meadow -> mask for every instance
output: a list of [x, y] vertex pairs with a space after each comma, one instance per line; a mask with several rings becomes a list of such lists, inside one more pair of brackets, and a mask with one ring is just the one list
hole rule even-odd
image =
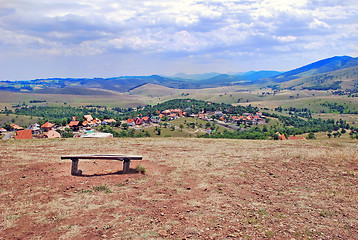
[[[134, 138], [115, 139], [44, 139], [0, 141], [1, 166], [0, 171], [0, 239], [217, 239], [258, 239], [263, 238], [286, 239], [358, 239], [358, 233], [358, 146], [354, 140], [345, 139], [300, 141], [239, 140], [183, 138]], [[62, 155], [85, 153], [117, 153], [142, 155], [144, 160], [132, 162], [130, 174], [122, 174], [122, 163], [115, 161], [80, 161], [79, 166], [84, 176], [70, 176], [70, 160], [59, 160]], [[138, 165], [145, 169], [145, 175], [135, 172]]]

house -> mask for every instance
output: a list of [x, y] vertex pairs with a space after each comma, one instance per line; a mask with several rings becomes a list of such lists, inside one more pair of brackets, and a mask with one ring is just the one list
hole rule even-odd
[[92, 125], [96, 126], [101, 124], [101, 120], [97, 118], [96, 118], [92, 120]]
[[212, 130], [209, 126], [206, 130], [207, 133], [210, 134], [212, 133]]
[[216, 116], [221, 116], [219, 117], [223, 116], [223, 112], [221, 111], [215, 111], [214, 114]]
[[61, 137], [60, 133], [54, 130], [51, 130], [45, 133], [44, 134], [45, 138], [61, 138]]
[[0, 133], [1, 133], [8, 131], [4, 128], [0, 128]]
[[20, 130], [24, 130], [24, 128], [19, 126], [20, 125], [14, 124], [10, 124], [11, 129], [16, 131]]
[[166, 116], [171, 114], [171, 111], [169, 110], [165, 110], [161, 112], [163, 113], [162, 114]]
[[178, 113], [172, 113], [168, 116], [172, 119], [170, 120], [178, 119], [179, 118], [177, 114]]
[[127, 125], [132, 126], [135, 124], [134, 119], [127, 119], [127, 123], [126, 121]]
[[91, 122], [93, 119], [94, 118], [90, 115], [84, 115], [83, 117], [87, 122]]
[[158, 116], [152, 116], [150, 120], [151, 122], [155, 123], [159, 123], [161, 120], [162, 119]]
[[276, 132], [277, 137], [278, 135], [278, 140], [287, 140], [287, 139], [283, 133], [282, 135], [278, 132]]
[[32, 132], [32, 134], [39, 134], [41, 133], [41, 129], [39, 124], [35, 123], [36, 124], [29, 125], [27, 129], [30, 129]]
[[113, 134], [109, 133], [97, 132], [89, 132], [81, 136], [81, 138], [113, 138]]
[[141, 125], [143, 121], [143, 119], [141, 118], [137, 118], [135, 122], [136, 125]]
[[290, 137], [289, 135], [289, 140], [306, 140], [306, 138], [304, 137], [300, 137], [291, 135]]
[[142, 120], [143, 118], [143, 123], [148, 124], [150, 123], [150, 118], [148, 117], [143, 117]]
[[16, 133], [15, 139], [31, 139], [33, 138], [32, 131], [29, 129], [25, 130], [18, 130]]
[[80, 126], [79, 125], [80, 122], [78, 121], [71, 121], [68, 126], [70, 127], [68, 128], [70, 128], [74, 131], [78, 131]]
[[41, 126], [41, 130], [42, 129], [47, 132], [48, 131], [52, 130], [55, 125], [56, 124], [54, 124], [47, 122]]
[[114, 119], [104, 119], [102, 122], [102, 124], [107, 124], [107, 125], [112, 123], [116, 123], [116, 120]]

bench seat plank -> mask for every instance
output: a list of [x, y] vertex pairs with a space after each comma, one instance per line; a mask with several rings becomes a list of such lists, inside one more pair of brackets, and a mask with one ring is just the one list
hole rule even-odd
[[81, 155], [71, 155], [61, 156], [61, 159], [89, 159], [108, 160], [118, 160], [123, 161], [124, 159], [137, 160], [142, 160], [142, 156], [133, 155], [115, 154], [85, 154]]

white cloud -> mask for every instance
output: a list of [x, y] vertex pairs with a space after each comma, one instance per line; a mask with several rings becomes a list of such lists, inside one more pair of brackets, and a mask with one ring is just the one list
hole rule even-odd
[[[74, 2], [70, 0], [2, 0], [0, 8], [0, 54], [8, 54], [13, 56], [30, 55], [56, 56], [103, 56], [110, 54], [130, 54], [134, 58], [156, 58], [160, 61], [168, 62], [184, 58], [197, 59], [197, 64], [206, 60], [212, 61], [216, 58], [220, 59], [219, 63], [230, 62], [235, 57], [240, 58], [256, 56], [267, 57], [277, 54], [302, 54], [313, 58], [311, 50], [327, 54], [346, 54], [353, 49], [358, 37], [357, 21], [358, 5], [354, 0], [341, 1], [335, 0], [324, 1], [320, 0], [247, 0], [243, 1], [225, 0], [220, 1], [170, 0], [139, 0], [135, 1], [119, 0], [83, 0]], [[323, 57], [317, 55], [317, 60]]]
[[325, 28], [329, 28], [328, 24], [324, 22], [319, 20], [316, 17], [315, 19], [314, 17], [313, 22], [310, 23], [309, 27], [312, 29], [318, 29]]

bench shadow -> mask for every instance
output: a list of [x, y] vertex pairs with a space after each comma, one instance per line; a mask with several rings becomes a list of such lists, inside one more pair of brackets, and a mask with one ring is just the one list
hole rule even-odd
[[127, 173], [124, 173], [123, 170], [118, 171], [114, 172], [99, 174], [86, 174], [76, 175], [74, 176], [83, 177], [97, 177], [104, 176], [119, 175], [136, 174], [137, 174], [139, 173], [135, 170], [137, 169], [129, 169]]

